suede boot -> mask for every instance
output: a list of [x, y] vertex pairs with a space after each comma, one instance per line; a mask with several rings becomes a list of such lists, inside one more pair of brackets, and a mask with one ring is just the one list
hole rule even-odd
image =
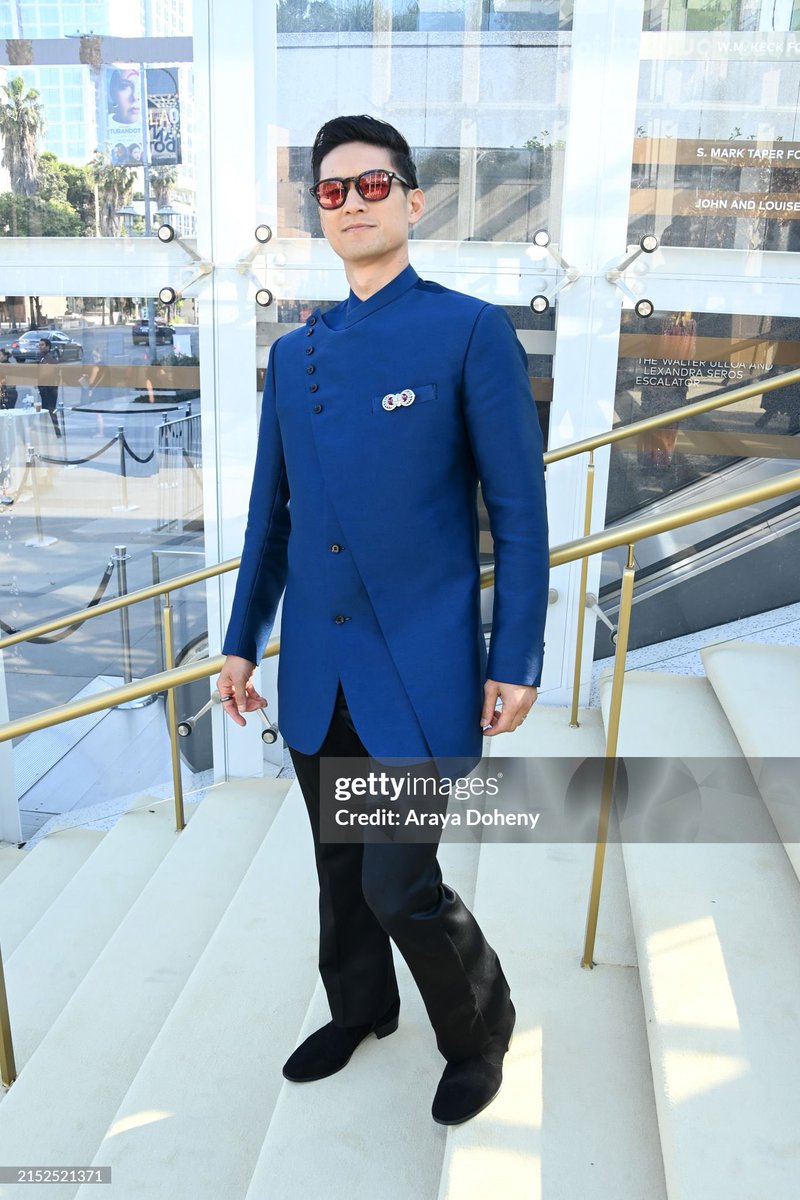
[[294, 1082], [310, 1082], [324, 1078], [341, 1070], [347, 1063], [358, 1045], [372, 1032], [380, 1039], [396, 1031], [399, 1021], [399, 1002], [396, 1002], [386, 1014], [371, 1024], [367, 1024], [345, 1027], [335, 1025], [332, 1021], [311, 1034], [292, 1054], [283, 1066], [283, 1076]]
[[512, 1038], [516, 1015], [513, 1004], [509, 1000], [509, 1013], [481, 1054], [461, 1060], [448, 1062], [437, 1089], [432, 1106], [432, 1117], [438, 1124], [455, 1125], [471, 1119], [491, 1103], [501, 1089], [503, 1060]]

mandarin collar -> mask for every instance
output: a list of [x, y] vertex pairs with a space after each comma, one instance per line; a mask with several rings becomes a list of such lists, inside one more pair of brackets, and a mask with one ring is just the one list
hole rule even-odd
[[[361, 300], [351, 289], [340, 320], [336, 325], [336, 329], [346, 329], [369, 316], [400, 297], [413, 287], [419, 281], [419, 276], [410, 264], [396, 276], [366, 300]], [[320, 313], [321, 319], [326, 324], [325, 313]]]

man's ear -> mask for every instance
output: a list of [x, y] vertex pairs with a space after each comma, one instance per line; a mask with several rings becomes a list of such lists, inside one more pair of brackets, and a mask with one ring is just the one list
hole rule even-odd
[[425, 196], [423, 192], [419, 187], [411, 190], [408, 195], [408, 216], [409, 224], [416, 224], [422, 216], [425, 210]]

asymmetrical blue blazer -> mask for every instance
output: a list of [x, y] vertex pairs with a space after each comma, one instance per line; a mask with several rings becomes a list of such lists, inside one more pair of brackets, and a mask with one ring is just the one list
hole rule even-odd
[[[542, 437], [527, 374], [526, 355], [503, 309], [420, 278], [410, 265], [363, 303], [355, 295], [324, 313], [317, 309], [302, 326], [279, 338], [270, 348], [244, 548], [223, 652], [260, 662], [284, 591], [278, 678], [279, 724], [287, 744], [304, 753], [316, 753], [325, 738], [340, 679], [357, 730], [368, 752], [378, 758], [417, 756], [468, 759], [473, 767], [483, 752], [480, 724], [484, 679], [536, 686], [541, 680], [549, 564]], [[479, 582], [477, 488], [479, 479], [490, 520], [495, 556], [493, 627], [488, 658], [482, 629]]]

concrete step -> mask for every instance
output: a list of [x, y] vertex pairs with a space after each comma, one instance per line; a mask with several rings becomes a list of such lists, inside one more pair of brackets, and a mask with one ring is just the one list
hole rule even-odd
[[[385, 1039], [368, 1038], [359, 1046], [347, 1067], [336, 1075], [307, 1085], [284, 1081], [245, 1200], [288, 1200], [318, 1196], [330, 1200], [375, 1200], [436, 1200], [446, 1132], [432, 1121], [429, 1108], [445, 1062], [436, 1045], [434, 1035], [418, 990], [403, 959], [394, 952], [401, 997], [401, 1017], [399, 1031]], [[479, 849], [474, 842], [442, 844], [438, 852], [444, 878], [471, 907]], [[325, 991], [319, 981], [295, 1044], [331, 1019]]]
[[23, 860], [26, 854], [25, 850], [15, 845], [2, 845], [0, 848], [0, 885]]
[[0, 940], [5, 962], [104, 838], [105, 831], [72, 827], [56, 831], [44, 838], [31, 850], [24, 853], [24, 858], [0, 885]]
[[[503, 964], [518, 1014], [514, 1038], [505, 1062], [503, 1087], [497, 1099], [472, 1121], [448, 1130], [438, 1200], [482, 1200], [494, 1194], [508, 1200], [586, 1197], [621, 1200], [664, 1200], [666, 1192], [623, 862], [619, 845], [608, 846], [595, 968], [591, 972], [580, 967], [594, 846], [587, 844], [484, 844], [481, 850], [474, 911]], [[556, 755], [591, 757], [603, 754], [604, 736], [599, 711], [580, 711], [578, 729], [570, 729], [568, 710], [537, 705], [518, 731], [492, 741], [493, 755]]]
[[[793, 1053], [800, 1017], [800, 963], [792, 950], [800, 940], [800, 892], [783, 848], [770, 839], [771, 820], [766, 810], [750, 804], [748, 840], [726, 844], [642, 842], [622, 844], [646, 1017], [667, 1189], [670, 1200], [789, 1200], [795, 1198], [800, 1104]], [[707, 679], [636, 671], [626, 679], [619, 752], [632, 757], [716, 759], [715, 774], [710, 767], [703, 803], [709, 828], [722, 827], [739, 811], [738, 791], [748, 773], [740, 745]], [[607, 710], [608, 685], [602, 699]]]
[[[185, 828], [14, 1083], [3, 1102], [0, 1129], [0, 1162], [27, 1164], [91, 1162], [125, 1094], [269, 830], [287, 790], [287, 782], [264, 779], [255, 790], [250, 780], [209, 791]], [[59, 1197], [73, 1197], [79, 1185], [59, 1182]], [[51, 1191], [50, 1185], [26, 1184], [28, 1196]], [[152, 1115], [137, 1114], [137, 1122], [152, 1120]]]
[[749, 762], [759, 788], [796, 875], [800, 878], [800, 798], [797, 787], [798, 701], [800, 694], [800, 646], [738, 641], [711, 645], [700, 651], [707, 676]]
[[[283, 1081], [281, 1066], [292, 1049], [317, 978], [317, 884], [310, 827], [298, 785], [293, 786], [175, 1003], [167, 1016], [108, 1126], [93, 1162], [113, 1168], [115, 1200], [135, 1200], [153, 1193], [154, 1180], [158, 1180], [157, 1193], [178, 1200], [217, 1200], [223, 1196], [244, 1198]], [[257, 803], [263, 780], [246, 781]], [[78, 1200], [95, 1196], [89, 1184], [78, 1190]]]
[[[176, 831], [174, 804], [138, 796], [133, 810], [125, 813], [109, 831], [6, 961], [6, 976], [17, 1069], [21, 1071], [57, 1017], [172, 846], [181, 835]], [[31, 865], [47, 869], [48, 861], [31, 850]], [[187, 825], [199, 806], [190, 804], [185, 805]]]

